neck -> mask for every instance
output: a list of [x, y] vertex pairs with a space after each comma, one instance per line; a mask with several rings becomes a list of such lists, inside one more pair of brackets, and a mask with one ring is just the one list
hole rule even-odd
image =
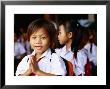
[[66, 44], [66, 48], [67, 50], [71, 49], [72, 39], [68, 40], [68, 42]]
[[43, 54], [38, 53], [35, 55], [37, 61], [41, 56]]

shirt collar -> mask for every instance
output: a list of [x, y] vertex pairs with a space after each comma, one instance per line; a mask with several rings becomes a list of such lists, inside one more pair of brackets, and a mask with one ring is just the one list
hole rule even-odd
[[66, 44], [62, 49], [61, 51], [63, 52], [61, 53], [62, 55], [63, 56], [67, 54], [69, 52], [71, 52], [71, 49], [66, 50], [68, 49], [66, 49]]
[[[41, 56], [40, 58], [44, 57], [51, 58], [51, 49], [49, 47]], [[34, 50], [31, 55], [35, 55], [35, 50]]]
[[85, 49], [89, 49], [90, 47], [90, 43], [87, 43], [84, 47]]

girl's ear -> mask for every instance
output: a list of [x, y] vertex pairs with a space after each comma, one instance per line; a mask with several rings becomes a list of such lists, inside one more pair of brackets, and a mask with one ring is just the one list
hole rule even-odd
[[72, 32], [69, 32], [68, 34], [68, 38], [72, 38], [73, 34], [72, 36]]

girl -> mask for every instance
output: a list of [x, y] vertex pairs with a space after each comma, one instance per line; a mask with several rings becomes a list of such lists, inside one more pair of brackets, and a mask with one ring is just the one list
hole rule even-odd
[[96, 23], [92, 22], [94, 23], [90, 23], [92, 24], [88, 27], [89, 39], [88, 43], [85, 45], [85, 49], [87, 49], [88, 53], [89, 62], [91, 62], [91, 75], [96, 76], [97, 74], [97, 39], [96, 28], [96, 26], [97, 28]]
[[[84, 47], [88, 41], [89, 35], [87, 30], [84, 30], [85, 29], [80, 27], [78, 28], [77, 29], [78, 23], [77, 25], [77, 20], [76, 22], [72, 20], [64, 20], [66, 21], [62, 21], [59, 25], [59, 30], [58, 39], [60, 44], [63, 45], [64, 45], [64, 47], [59, 49], [56, 49], [56, 53], [63, 58], [69, 61], [73, 64], [73, 70], [76, 76], [83, 75], [85, 74], [85, 66], [87, 62], [87, 56]], [[83, 30], [81, 30], [82, 28]]]
[[32, 75], [43, 76], [51, 76], [60, 75], [64, 75], [66, 74], [64, 63], [56, 54], [51, 52], [51, 47], [53, 42], [52, 41], [54, 37], [55, 33], [54, 30], [55, 32], [54, 28], [55, 29], [54, 25], [52, 23], [45, 20], [39, 19], [34, 21], [29, 25], [27, 33], [28, 33], [28, 38], [30, 42], [31, 46], [34, 50], [31, 55], [28, 55], [25, 57], [23, 59], [20, 63], [17, 68], [16, 75], [19, 76], [28, 76]]
[[72, 74], [70, 75], [74, 75], [74, 68], [73, 67], [74, 63], [72, 59], [73, 59], [73, 52], [70, 50], [74, 47], [71, 47], [74, 42], [75, 37], [76, 33], [76, 29], [77, 25], [75, 21], [71, 20], [67, 20], [69, 19], [65, 20], [62, 20], [59, 24], [59, 30], [58, 39], [60, 44], [65, 46], [63, 46], [63, 47], [59, 49], [55, 49], [56, 53], [62, 58], [66, 60], [72, 64], [72, 66], [68, 68], [71, 68]]

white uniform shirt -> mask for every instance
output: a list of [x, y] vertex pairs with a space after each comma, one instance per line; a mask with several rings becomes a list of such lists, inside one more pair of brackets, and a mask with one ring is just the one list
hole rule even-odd
[[77, 52], [77, 59], [75, 59], [74, 63], [75, 61], [74, 65], [75, 63], [75, 74], [78, 75], [82, 74], [83, 76], [85, 73], [85, 66], [87, 63], [87, 57], [91, 63], [92, 61], [96, 66], [97, 64], [97, 48], [95, 44], [92, 44], [92, 54], [90, 51], [90, 43], [88, 43], [83, 47], [85, 48], [83, 48]]
[[[61, 59], [61, 58], [56, 55], [55, 53], [51, 53], [51, 51], [49, 48], [48, 50], [44, 52], [40, 58], [43, 58], [38, 62], [38, 66], [40, 69], [41, 70], [47, 73], [49, 73], [59, 75], [65, 75], [66, 74], [66, 70], [64, 68], [64, 63]], [[29, 62], [31, 55], [36, 55], [35, 54], [35, 50], [32, 54], [24, 57], [20, 63], [17, 68], [16, 74], [18, 77], [19, 74], [23, 74], [25, 71], [26, 73], [26, 71], [29, 67]]]
[[26, 52], [25, 48], [24, 47], [21, 43], [17, 42], [15, 42], [14, 45], [14, 56], [18, 59], [20, 59], [20, 56]]
[[72, 49], [68, 50], [67, 51], [66, 46], [64, 46], [64, 47], [59, 49], [55, 49], [55, 51], [57, 54], [58, 55], [69, 61], [73, 64], [73, 69], [76, 76], [80, 75], [80, 74], [84, 75], [85, 73], [85, 67], [84, 67], [87, 61], [87, 57], [85, 53], [84, 49], [78, 51], [77, 54], [77, 59], [75, 59], [74, 54], [71, 50]]
[[75, 63], [73, 59], [74, 53], [70, 50], [72, 49], [67, 50], [66, 48], [66, 44], [64, 47], [59, 49], [55, 49], [55, 51], [58, 56], [63, 58], [71, 62], [73, 66], [73, 71], [76, 71], [74, 70], [75, 66], [74, 68], [74, 63]]
[[78, 49], [77, 56], [77, 60], [76, 58], [72, 59], [74, 60], [74, 71], [76, 76], [80, 75], [80, 74], [84, 75], [85, 73], [85, 66], [87, 62], [87, 55], [85, 54], [85, 50], [83, 49], [79, 50]]
[[65, 45], [64, 47], [59, 49], [55, 49], [55, 53], [56, 52], [58, 56], [60, 56], [69, 61], [71, 61], [73, 58], [73, 51], [72, 53], [71, 49], [67, 50]]
[[97, 47], [93, 42], [92, 47], [92, 52], [90, 52], [90, 50], [91, 44], [89, 43], [87, 44], [86, 44], [84, 48], [88, 50], [88, 55], [89, 61], [94, 63], [94, 65], [97, 65]]

